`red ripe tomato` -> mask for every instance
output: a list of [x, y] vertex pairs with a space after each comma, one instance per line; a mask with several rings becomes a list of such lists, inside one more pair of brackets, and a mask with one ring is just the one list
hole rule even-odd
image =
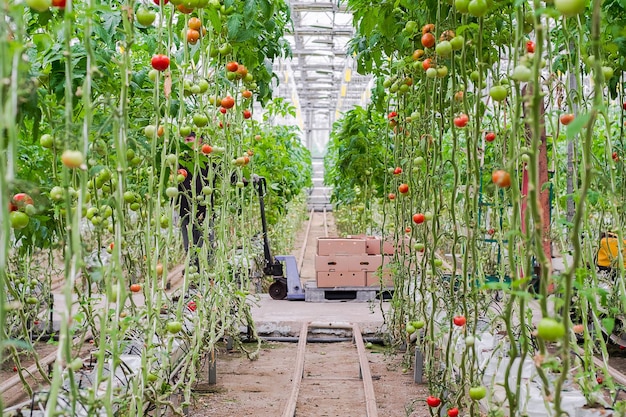
[[624, 102], [623, 105], [623, 110], [626, 110], [626, 102]]
[[447, 413], [449, 417], [456, 417], [459, 415], [459, 411], [457, 407], [453, 407], [453, 408], [448, 409]]
[[188, 171], [186, 169], [182, 168], [180, 169], [178, 169], [177, 174], [181, 175], [186, 178], [187, 178], [188, 174]]
[[220, 107], [219, 111], [223, 114], [226, 114], [227, 113], [227, 109], [223, 107]]
[[394, 200], [396, 196], [395, 193], [389, 193], [388, 196], [389, 200]]
[[66, 0], [52, 0], [52, 5], [53, 7], [57, 7], [63, 9], [66, 7]]
[[425, 220], [425, 215], [421, 213], [417, 213], [413, 215], [413, 222], [417, 224], [420, 224], [424, 222]]
[[465, 325], [466, 323], [466, 319], [464, 316], [460, 315], [453, 317], [453, 321], [454, 325], [461, 327]]
[[455, 118], [454, 119], [453, 121], [456, 127], [461, 128], [466, 126], [469, 120], [469, 118], [466, 114], [462, 113], [460, 115]]
[[399, 188], [398, 186], [398, 190], [401, 194], [405, 194], [408, 193], [409, 189], [409, 188], [408, 184], [404, 183], [402, 184], [400, 184]]
[[598, 384], [602, 384], [603, 382], [603, 378], [601, 377], [597, 377], [596, 380]]
[[534, 42], [529, 40], [529, 41], [526, 42], [526, 49], [528, 53], [534, 53], [535, 51], [535, 44]]
[[28, 194], [24, 193], [18, 193], [14, 195], [12, 199], [12, 203], [18, 207], [16, 208], [21, 208], [27, 205], [33, 205], [34, 203], [33, 199]]
[[403, 172], [401, 167], [396, 167], [393, 172], [394, 175], [399, 175]]
[[493, 236], [495, 233], [495, 229], [493, 228], [490, 229], [486, 232], [491, 236]]
[[196, 44], [200, 37], [200, 33], [198, 30], [192, 29], [188, 29], [187, 34], [187, 42], [191, 44]]
[[163, 5], [168, 3], [170, 1], [168, 0], [153, 0], [153, 2], [157, 5], [163, 4]]
[[10, 201], [8, 205], [9, 211], [10, 212], [12, 212], [17, 210], [18, 209], [16, 205], [11, 202]]
[[497, 135], [493, 132], [487, 132], [485, 136], [485, 140], [488, 142], [493, 142], [495, 140], [496, 136]]
[[560, 116], [560, 120], [561, 124], [565, 125], [569, 125], [574, 119], [575, 117], [573, 114], [569, 113], [570, 114], [563, 114]]
[[243, 111], [243, 115], [244, 119], [250, 119], [252, 115], [251, 111], [247, 109]]
[[180, 4], [176, 6], [176, 7], [178, 11], [184, 14], [189, 14], [193, 12], [194, 10], [193, 8], [187, 7], [183, 4]]
[[241, 79], [245, 78], [248, 74], [248, 70], [247, 69], [244, 65], [240, 64], [239, 65], [237, 71], [236, 69], [237, 77], [237, 78]]
[[618, 162], [619, 160], [619, 156], [617, 152], [613, 152], [612, 155], [612, 159], [615, 161], [613, 162]]
[[435, 25], [432, 23], [427, 23], [429, 24], [425, 24], [422, 28], [422, 34], [425, 34], [431, 32], [435, 30]]
[[422, 66], [424, 70], [428, 70], [432, 66], [432, 62], [430, 58], [426, 58], [422, 63]]
[[151, 64], [153, 68], [159, 71], [163, 71], [167, 69], [169, 67], [170, 63], [170, 58], [165, 55], [161, 54], [157, 54], [153, 56], [151, 60]]
[[188, 309], [193, 312], [196, 311], [197, 307], [197, 305], [195, 301], [190, 301], [187, 305]]
[[492, 173], [492, 182], [497, 186], [503, 188], [507, 188], [511, 185], [511, 181], [510, 174], [507, 172], [503, 170], [497, 170]]
[[398, 114], [396, 113], [398, 112], [393, 111], [388, 114], [388, 119], [391, 120], [396, 118]]
[[221, 100], [221, 104], [225, 109], [229, 109], [233, 107], [234, 107], [235, 103], [234, 97], [228, 96]]
[[432, 33], [428, 32], [422, 35], [421, 41], [422, 45], [426, 48], [431, 48], [434, 46], [436, 39], [435, 37]]
[[405, 233], [411, 233], [411, 227], [407, 226], [405, 229]]
[[249, 90], [245, 90], [242, 92], [242, 96], [247, 99], [251, 98], [252, 96], [252, 92]]
[[238, 70], [239, 66], [239, 65], [237, 62], [233, 61], [226, 63], [226, 67], [227, 71], [231, 72], [235, 72]]
[[195, 17], [191, 17], [188, 22], [188, 26], [191, 30], [192, 29], [199, 31], [200, 30], [202, 26], [201, 21], [199, 18]]
[[136, 293], [141, 291], [141, 285], [139, 284], [132, 284], [130, 287], [130, 291]]
[[441, 404], [441, 400], [437, 397], [433, 396], [428, 396], [426, 400], [428, 406], [433, 407], [437, 407]]

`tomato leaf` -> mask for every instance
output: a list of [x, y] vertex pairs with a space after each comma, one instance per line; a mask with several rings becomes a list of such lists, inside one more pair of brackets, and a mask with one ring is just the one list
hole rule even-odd
[[601, 320], [602, 324], [603, 327], [608, 334], [612, 333], [615, 327], [615, 318], [606, 317]]

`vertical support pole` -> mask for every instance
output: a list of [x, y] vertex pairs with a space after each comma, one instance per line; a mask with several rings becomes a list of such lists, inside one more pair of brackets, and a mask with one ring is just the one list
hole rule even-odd
[[[534, 185], [540, 189], [539, 196], [541, 209], [542, 235], [542, 249], [547, 259], [551, 260], [552, 256], [550, 236], [550, 217], [551, 213], [550, 200], [550, 187], [543, 188], [549, 181], [548, 173], [547, 150], [547, 137], [545, 129], [545, 110], [544, 101], [542, 97], [541, 104], [541, 131], [538, 161], [539, 184]], [[523, 173], [522, 196], [523, 199], [521, 208], [522, 230], [524, 233], [527, 227], [526, 220], [528, 185], [529, 180], [527, 171], [524, 169]], [[530, 127], [527, 123], [526, 127], [527, 133], [527, 140], [530, 140]], [[523, 90], [523, 95], [526, 96], [528, 90], [525, 86]], [[527, 109], [524, 105], [524, 113]]]
[[415, 346], [414, 367], [414, 382], [417, 383], [422, 383], [423, 381], [423, 355], [418, 345]]

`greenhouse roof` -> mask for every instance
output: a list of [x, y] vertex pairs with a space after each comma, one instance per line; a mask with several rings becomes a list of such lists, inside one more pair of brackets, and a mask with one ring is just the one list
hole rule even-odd
[[297, 107], [298, 121], [303, 130], [305, 140], [314, 157], [323, 155], [333, 122], [344, 112], [356, 105], [364, 105], [369, 99], [371, 77], [357, 74], [355, 62], [347, 52], [348, 44], [354, 33], [352, 22], [352, 14], [346, 10], [346, 5], [334, 0], [290, 0], [293, 30], [286, 38], [292, 48], [292, 58], [278, 62], [275, 69], [280, 78], [280, 85], [276, 90], [276, 94], [290, 100]]

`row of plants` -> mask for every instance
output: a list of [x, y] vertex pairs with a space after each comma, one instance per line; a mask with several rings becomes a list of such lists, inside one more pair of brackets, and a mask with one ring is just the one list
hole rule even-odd
[[[349, 45], [361, 72], [376, 76], [370, 106], [351, 110], [335, 123], [326, 160], [326, 183], [332, 187], [338, 225], [347, 234], [376, 233], [401, 243], [391, 264], [395, 282], [392, 310], [385, 316], [396, 344], [415, 340], [424, 352], [432, 415], [446, 409], [449, 415], [481, 413], [476, 401], [489, 394], [489, 414], [521, 415], [529, 402], [521, 392], [519, 363], [532, 362], [533, 374], [549, 412], [561, 416], [570, 405], [563, 401], [563, 387], [574, 380], [589, 403], [624, 412], [624, 401], [616, 401], [620, 387], [608, 373], [607, 335], [613, 334], [624, 340], [626, 289], [624, 277], [624, 109], [624, 5], [614, 2], [567, 0], [521, 2], [470, 0], [439, 2], [347, 0], [357, 33]], [[485, 364], [476, 342], [487, 333], [505, 335], [499, 345], [504, 351], [505, 379], [485, 383]], [[610, 230], [618, 234], [619, 252], [611, 276], [599, 274], [594, 266], [601, 232]], [[553, 254], [565, 263], [562, 270], [553, 269]], [[504, 387], [504, 397], [498, 399], [496, 385]], [[594, 354], [603, 359], [600, 367], [593, 363]]]
[[[226, 335], [237, 336], [242, 325], [255, 332], [246, 301], [255, 272], [247, 260], [258, 256], [257, 234], [261, 232], [256, 177], [265, 176], [268, 186], [266, 198], [270, 227], [287, 218], [302, 216], [301, 192], [311, 184], [310, 154], [300, 143], [298, 130], [272, 125], [271, 119], [252, 115], [255, 100], [266, 106], [267, 114], [293, 114], [294, 110], [284, 102], [271, 100], [272, 60], [290, 53], [283, 35], [290, 21], [288, 5], [282, 0], [216, 1], [116, 1], [26, 0], [22, 2], [2, 1], [0, 9], [0, 48], [2, 73], [0, 135], [0, 194], [2, 198], [0, 276], [0, 363], [11, 365], [31, 394], [20, 358], [26, 351], [35, 358], [40, 379], [50, 386], [45, 415], [82, 409], [137, 415], [168, 408], [179, 414], [188, 402], [203, 358], [214, 353], [216, 343]], [[108, 360], [116, 368], [123, 351], [139, 336], [142, 342], [140, 375], [124, 396], [119, 396], [115, 380], [108, 376]], [[96, 361], [93, 384], [101, 389], [81, 391], [79, 374], [84, 370], [73, 344], [86, 334], [93, 342]], [[40, 362], [34, 338], [58, 337], [58, 354], [50, 375]], [[184, 265], [178, 296], [168, 291], [170, 271]], [[53, 330], [47, 318], [51, 293], [55, 293], [60, 328]], [[289, 241], [292, 228], [272, 229], [276, 242]], [[184, 399], [178, 406], [170, 401], [171, 393], [181, 393]], [[186, 248], [180, 239], [183, 227], [192, 243]], [[171, 354], [184, 341], [183, 358]], [[60, 391], [70, 404], [58, 404]]]

